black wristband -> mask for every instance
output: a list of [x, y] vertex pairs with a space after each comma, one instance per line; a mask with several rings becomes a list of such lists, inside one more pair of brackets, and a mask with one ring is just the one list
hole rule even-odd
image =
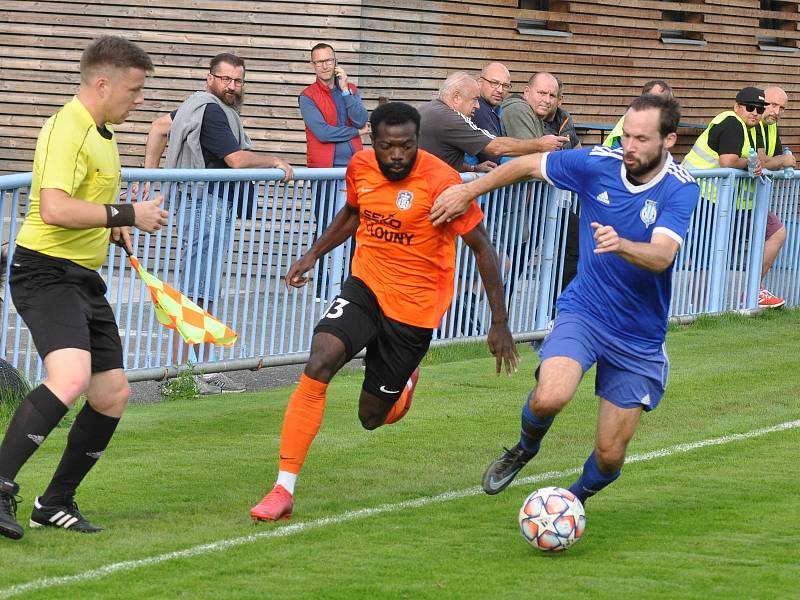
[[135, 223], [135, 212], [133, 204], [127, 203], [121, 204], [105, 204], [107, 219], [106, 227], [111, 228], [125, 226], [133, 226]]

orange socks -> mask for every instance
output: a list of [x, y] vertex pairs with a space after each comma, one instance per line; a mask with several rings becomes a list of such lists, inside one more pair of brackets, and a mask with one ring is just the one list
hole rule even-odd
[[328, 385], [310, 378], [303, 374], [297, 387], [290, 398], [284, 417], [281, 440], [279, 469], [296, 474], [300, 472], [308, 451], [321, 425], [324, 413], [326, 398], [326, 392]]

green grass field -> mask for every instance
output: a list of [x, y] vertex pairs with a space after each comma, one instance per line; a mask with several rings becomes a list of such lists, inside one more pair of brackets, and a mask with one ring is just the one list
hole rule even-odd
[[[521, 372], [511, 378], [494, 376], [492, 360], [483, 348], [435, 349], [426, 361], [411, 413], [398, 424], [369, 433], [361, 429], [355, 412], [361, 373], [343, 372], [331, 385], [325, 420], [298, 484], [294, 518], [290, 523], [253, 525], [248, 510], [271, 487], [276, 470], [281, 418], [290, 389], [130, 407], [109, 450], [79, 492], [78, 500], [85, 514], [108, 531], [93, 537], [58, 531], [27, 530], [21, 542], [0, 539], [0, 597], [55, 598], [686, 598], [800, 598], [800, 535], [797, 531], [800, 440], [800, 382], [798, 340], [800, 311], [781, 311], [755, 318], [728, 317], [671, 328], [667, 342], [672, 365], [669, 388], [660, 408], [644, 417], [629, 452], [635, 456], [667, 448], [663, 456], [629, 463], [616, 483], [587, 503], [587, 533], [577, 545], [562, 555], [544, 555], [526, 545], [517, 530], [516, 515], [523, 498], [536, 487], [570, 484], [592, 446], [597, 405], [590, 373], [573, 401], [557, 419], [538, 457], [522, 471], [523, 482], [492, 498], [477, 490], [486, 464], [517, 439], [520, 405], [530, 385], [537, 358], [525, 345]], [[45, 487], [65, 440], [67, 429], [57, 429], [18, 477], [23, 497], [18, 516], [27, 524], [33, 497]], [[717, 438], [718, 443], [679, 452], [673, 446]], [[786, 423], [785, 429], [744, 437], [734, 436]]]

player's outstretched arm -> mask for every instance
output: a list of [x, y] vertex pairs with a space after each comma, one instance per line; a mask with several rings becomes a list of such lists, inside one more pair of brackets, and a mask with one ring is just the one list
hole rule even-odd
[[654, 233], [650, 242], [635, 242], [619, 236], [613, 227], [594, 222], [590, 224], [594, 230], [595, 254], [614, 253], [630, 263], [646, 270], [659, 273], [668, 268], [673, 262], [679, 248], [678, 242], [667, 235], [659, 233]]
[[542, 154], [530, 154], [512, 160], [492, 170], [487, 174], [468, 183], [450, 187], [437, 197], [431, 209], [429, 217], [435, 226], [441, 225], [464, 213], [473, 199], [492, 190], [520, 181], [532, 178], [542, 178], [541, 171]]
[[490, 352], [496, 357], [496, 373], [500, 373], [504, 362], [507, 374], [516, 373], [519, 356], [512, 336], [508, 326], [508, 317], [505, 304], [502, 283], [497, 255], [489, 240], [485, 227], [481, 223], [461, 237], [474, 253], [481, 278], [486, 291], [492, 312], [492, 321], [487, 340]]
[[308, 279], [304, 274], [312, 269], [317, 260], [355, 234], [359, 223], [359, 210], [346, 204], [336, 215], [330, 225], [320, 237], [316, 240], [307, 253], [290, 266], [286, 276], [286, 286], [299, 287], [306, 285]]

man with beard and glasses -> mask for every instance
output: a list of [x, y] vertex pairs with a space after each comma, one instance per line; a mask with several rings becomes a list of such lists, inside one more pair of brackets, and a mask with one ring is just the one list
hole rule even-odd
[[[156, 119], [151, 125], [145, 151], [145, 168], [157, 168], [166, 147], [165, 168], [217, 169], [226, 168], [276, 168], [285, 171], [284, 182], [293, 179], [293, 168], [282, 159], [251, 151], [252, 144], [244, 129], [239, 113], [243, 100], [245, 65], [241, 58], [229, 53], [222, 53], [212, 58], [206, 81], [206, 90], [195, 92], [177, 109]], [[249, 216], [239, 203], [240, 197], [254, 203], [254, 187], [240, 184], [238, 197], [234, 183], [229, 184], [227, 198], [222, 198], [226, 186], [211, 183], [208, 187], [208, 197], [204, 202], [202, 189], [198, 190], [195, 204], [190, 190], [183, 205], [181, 263], [183, 268], [178, 284], [182, 291], [211, 313], [220, 292], [221, 269], [232, 218]], [[198, 393], [206, 394], [243, 392], [246, 388], [221, 373], [194, 377]], [[173, 336], [177, 362], [184, 365], [188, 356], [188, 347], [184, 346], [182, 354], [178, 357], [179, 336]], [[175, 200], [181, 201], [180, 187]], [[169, 385], [161, 389], [168, 394]]]
[[461, 180], [457, 172], [429, 153], [418, 149], [420, 116], [416, 109], [404, 103], [390, 103], [377, 107], [370, 119], [374, 150], [359, 151], [350, 162], [346, 175], [347, 201], [328, 229], [288, 271], [287, 285], [302, 287], [316, 261], [355, 233], [356, 245], [351, 274], [314, 331], [309, 360], [285, 412], [279, 455], [279, 472], [275, 486], [251, 512], [253, 520], [272, 521], [291, 517], [295, 483], [309, 449], [322, 423], [328, 385], [338, 370], [365, 347], [365, 376], [359, 400], [359, 420], [368, 431], [400, 420], [409, 409], [419, 373], [418, 365], [427, 351], [434, 328], [438, 327], [452, 296], [455, 266], [456, 236], [460, 235], [475, 255], [493, 313], [492, 326], [488, 334], [489, 349], [496, 358], [497, 374], [504, 364], [509, 375], [516, 370], [518, 357], [508, 325], [497, 259], [482, 222], [482, 212], [474, 201], [465, 208], [463, 215], [440, 227], [433, 227], [428, 217], [435, 196]]
[[580, 197], [580, 260], [577, 275], [559, 298], [554, 326], [539, 351], [542, 361], [536, 372], [537, 384], [523, 403], [520, 441], [489, 465], [483, 480], [484, 492], [495, 495], [507, 487], [524, 465], [538, 453], [541, 441], [559, 411], [572, 399], [584, 374], [596, 362], [595, 390], [600, 399], [595, 446], [578, 479], [569, 489], [583, 502], [620, 476], [626, 450], [643, 412], [656, 408], [665, 390], [669, 364], [664, 349], [673, 264], [699, 197], [699, 187], [687, 171], [674, 162], [669, 150], [676, 143], [680, 109], [674, 99], [646, 94], [634, 100], [625, 114], [621, 149], [603, 147], [530, 155], [510, 162], [468, 184], [450, 188], [437, 199], [430, 217], [434, 223], [443, 223], [464, 211], [474, 197], [530, 177], [542, 179], [557, 187], [574, 191]]

